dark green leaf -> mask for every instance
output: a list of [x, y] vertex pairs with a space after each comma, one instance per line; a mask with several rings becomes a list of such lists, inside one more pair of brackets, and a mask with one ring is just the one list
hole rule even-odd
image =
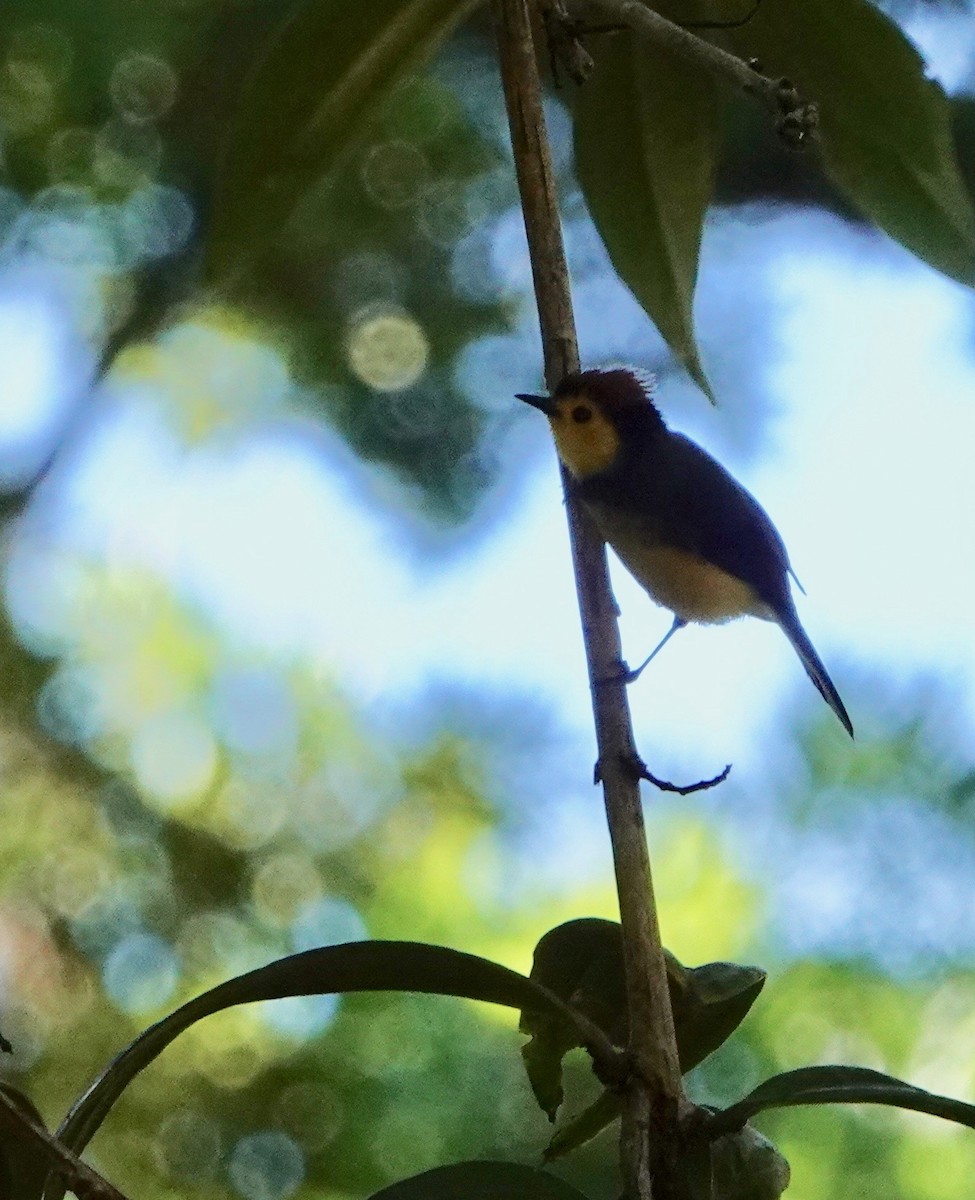
[[950, 99], [952, 133], [960, 172], [967, 192], [970, 198], [975, 197], [975, 98], [968, 96], [955, 96]]
[[720, 122], [715, 86], [710, 76], [690, 67], [655, 44], [626, 31], [594, 42], [595, 70], [574, 104], [576, 170], [587, 204], [615, 268], [656, 325], [669, 346], [701, 388], [713, 400], [696, 345], [693, 323], [693, 301], [704, 216], [713, 193], [719, 144]]
[[[590, 1018], [618, 1045], [625, 1044], [628, 1028], [621, 928], [618, 923], [602, 919], [586, 918], [567, 922], [546, 933], [536, 946], [530, 977]], [[578, 1031], [557, 1015], [536, 1010], [521, 1013], [520, 1029], [532, 1036], [522, 1051], [528, 1077], [539, 1106], [553, 1121], [563, 1098], [561, 1062], [568, 1050], [580, 1045]]]
[[[586, 918], [567, 922], [546, 933], [536, 946], [531, 977], [602, 1028], [616, 1045], [624, 1045], [628, 1037], [622, 933], [618, 923], [602, 919]], [[758, 968], [726, 963], [713, 963], [689, 969], [665, 950], [670, 995], [681, 1067], [686, 1073], [722, 1044], [741, 1022], [764, 985], [765, 973]], [[538, 1104], [553, 1122], [562, 1101], [562, 1059], [569, 1050], [581, 1044], [578, 1032], [558, 1015], [537, 1010], [523, 1013], [519, 1027], [532, 1037], [522, 1051], [529, 1080]], [[607, 1091], [555, 1132], [545, 1152], [546, 1161], [561, 1157], [591, 1139], [620, 1115], [620, 1100], [612, 1091]]]
[[[79, 1154], [84, 1149], [128, 1084], [177, 1037], [200, 1019], [235, 1005], [291, 996], [370, 991], [406, 991], [462, 997], [518, 1008], [546, 1010], [571, 1023], [572, 1012], [540, 984], [489, 960], [439, 946], [422, 943], [373, 941], [332, 946], [292, 955], [228, 981], [197, 997], [148, 1029], [119, 1054], [71, 1110], [58, 1132], [64, 1144]], [[53, 1200], [60, 1200], [64, 1188], [52, 1183], [47, 1194]]]
[[554, 1020], [541, 1025], [538, 1032], [522, 1047], [522, 1056], [529, 1082], [537, 1103], [551, 1123], [555, 1121], [558, 1110], [564, 1098], [562, 1082], [562, 1059], [571, 1046], [567, 1046], [560, 1036], [561, 1028]]
[[[567, 922], [546, 933], [535, 948], [531, 977], [598, 1025], [616, 1045], [624, 1045], [628, 1037], [622, 935], [619, 923], [589, 917]], [[765, 973], [758, 968], [727, 963], [713, 963], [688, 969], [665, 950], [669, 987], [681, 1067], [686, 1073], [721, 1045], [742, 1021], [765, 983]], [[566, 1052], [580, 1044], [578, 1031], [557, 1015], [536, 1011], [522, 1014], [520, 1028], [533, 1038], [522, 1050], [529, 1079], [539, 1105], [553, 1121], [562, 1101], [561, 1062]], [[618, 1115], [618, 1105], [598, 1101], [553, 1137], [547, 1153], [556, 1158], [591, 1137]]]
[[552, 1161], [567, 1154], [592, 1139], [620, 1116], [622, 1108], [622, 1098], [613, 1091], [605, 1090], [581, 1113], [565, 1122], [555, 1131], [544, 1152], [545, 1162]]
[[513, 1163], [490, 1161], [473, 1161], [434, 1169], [390, 1186], [373, 1195], [369, 1200], [580, 1200], [584, 1195], [563, 1181], [540, 1170]]
[[208, 273], [217, 279], [237, 274], [266, 240], [278, 234], [307, 190], [334, 170], [361, 136], [396, 87], [434, 52], [470, 6], [469, 0], [306, 0], [281, 23], [264, 54], [247, 78], [235, 118], [227, 132], [219, 166], [208, 248]]
[[[628, 1031], [622, 933], [619, 922], [595, 918], [580, 918], [563, 923], [544, 934], [535, 947], [530, 977], [567, 1002], [583, 1011], [620, 1045], [624, 1042]], [[532, 1033], [532, 1014], [523, 1014], [521, 1025], [522, 1031]]]
[[923, 60], [901, 31], [868, 0], [779, 0], [762, 4], [753, 19], [730, 35], [742, 56], [756, 56], [768, 73], [792, 78], [804, 98], [819, 104], [822, 151], [829, 173], [865, 215], [933, 267], [965, 283], [975, 283], [975, 214], [959, 173], [952, 137], [949, 105], [940, 86], [925, 77]]
[[689, 1071], [725, 1042], [744, 1019], [765, 983], [766, 973], [759, 968], [722, 962], [708, 964], [686, 970], [687, 984], [681, 1009], [674, 1015], [682, 1070]]
[[930, 1114], [975, 1129], [975, 1105], [930, 1093], [883, 1073], [864, 1068], [834, 1065], [801, 1068], [775, 1076], [760, 1085], [735, 1105], [713, 1115], [705, 1125], [711, 1137], [740, 1127], [755, 1114], [769, 1108], [834, 1103], [870, 1103], [887, 1105]]

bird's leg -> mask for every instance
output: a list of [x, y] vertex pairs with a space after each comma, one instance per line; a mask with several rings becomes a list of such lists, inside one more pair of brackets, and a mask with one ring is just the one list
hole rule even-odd
[[627, 685], [634, 683], [649, 664], [658, 654], [675, 633], [686, 625], [687, 621], [676, 615], [670, 628], [663, 638], [639, 667], [632, 670], [625, 670], [623, 676], [623, 682]]
[[686, 625], [687, 621], [680, 617], [675, 615], [672, 626], [647, 658], [635, 669], [631, 670], [623, 660], [619, 660], [618, 668], [611, 674], [596, 681], [598, 686], [621, 682], [625, 685], [629, 685], [636, 681], [648, 665], [675, 633]]

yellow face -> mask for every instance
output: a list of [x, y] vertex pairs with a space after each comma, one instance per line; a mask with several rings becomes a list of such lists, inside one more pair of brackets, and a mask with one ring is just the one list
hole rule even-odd
[[558, 399], [556, 412], [548, 417], [559, 457], [573, 476], [578, 479], [607, 470], [615, 460], [621, 445], [619, 434], [602, 410], [584, 394], [565, 395]]

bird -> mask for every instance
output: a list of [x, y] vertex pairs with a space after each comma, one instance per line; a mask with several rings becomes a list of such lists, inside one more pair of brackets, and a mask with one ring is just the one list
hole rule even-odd
[[602, 537], [654, 602], [673, 612], [673, 626], [642, 665], [624, 676], [631, 683], [679, 629], [690, 623], [717, 624], [748, 615], [779, 624], [810, 678], [852, 739], [852, 721], [824, 665], [799, 621], [789, 577], [799, 586], [781, 536], [760, 504], [727, 470], [696, 443], [666, 425], [653, 400], [650, 382], [629, 368], [588, 369], [567, 374], [549, 396], [520, 393], [517, 398], [547, 415], [559, 457], [567, 471], [569, 488], [592, 516]]

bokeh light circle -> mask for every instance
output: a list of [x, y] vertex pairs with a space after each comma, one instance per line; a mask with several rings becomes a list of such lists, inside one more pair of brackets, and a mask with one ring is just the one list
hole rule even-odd
[[405, 311], [368, 307], [352, 317], [346, 341], [346, 352], [350, 369], [363, 382], [376, 391], [391, 392], [410, 387], [418, 381], [426, 369], [429, 357], [429, 344], [423, 327]]
[[114, 269], [117, 264], [114, 244], [106, 215], [87, 188], [68, 184], [52, 186], [37, 194], [20, 230], [21, 247], [28, 254], [36, 254], [68, 266], [107, 271]]
[[73, 57], [73, 48], [70, 38], [54, 25], [38, 23], [17, 28], [10, 36], [8, 56], [9, 61], [19, 63], [31, 63], [41, 68], [54, 81], [59, 83], [65, 80], [70, 70]]
[[59, 129], [50, 138], [46, 154], [49, 176], [52, 184], [70, 184], [81, 186], [90, 182], [95, 156], [95, 135], [89, 128], [78, 126]]
[[331, 1025], [337, 1016], [341, 1003], [341, 997], [335, 994], [287, 997], [279, 999], [263, 1008], [261, 1015], [267, 1026], [280, 1034], [297, 1041], [304, 1041], [321, 1033]]
[[176, 98], [178, 86], [176, 73], [166, 61], [159, 57], [142, 53], [134, 53], [121, 58], [116, 64], [112, 72], [109, 87], [111, 98], [118, 112], [130, 121], [141, 123], [158, 120], [168, 112]]
[[172, 947], [162, 939], [152, 934], [138, 933], [122, 939], [109, 954], [103, 969], [103, 984], [106, 992], [118, 1008], [132, 1016], [153, 1011], [168, 1003], [174, 992], [179, 978], [178, 962]]
[[381, 207], [393, 210], [414, 204], [428, 184], [430, 173], [430, 166], [426, 156], [418, 147], [406, 141], [397, 140], [372, 146], [364, 157], [361, 174], [364, 186], [371, 199]]
[[128, 191], [150, 183], [159, 165], [163, 151], [162, 141], [156, 128], [150, 124], [133, 124], [119, 117], [108, 121], [96, 133], [94, 143], [93, 170], [98, 183]]
[[212, 1119], [197, 1111], [182, 1108], [168, 1116], [160, 1126], [153, 1145], [153, 1154], [160, 1173], [176, 1183], [193, 1183], [196, 1187], [215, 1181], [220, 1166], [221, 1138], [219, 1126]]
[[290, 754], [295, 748], [298, 718], [294, 693], [280, 673], [264, 668], [231, 665], [219, 671], [212, 686], [210, 704], [216, 731], [227, 747], [246, 754], [263, 755], [282, 753]]
[[53, 117], [56, 101], [55, 87], [52, 78], [42, 65], [35, 62], [9, 59], [0, 69], [0, 123], [8, 136], [27, 135], [42, 129]]
[[252, 885], [252, 901], [262, 921], [278, 927], [291, 924], [321, 892], [320, 874], [309, 854], [300, 850], [277, 852], [260, 864], [255, 873]]
[[293, 949], [298, 952], [322, 946], [362, 940], [368, 937], [368, 931], [364, 920], [359, 912], [351, 903], [339, 897], [325, 896], [314, 899], [302, 907], [292, 926], [291, 935]]
[[103, 715], [100, 711], [100, 693], [95, 672], [88, 666], [78, 664], [63, 666], [45, 681], [40, 690], [36, 703], [38, 721], [42, 729], [55, 739], [66, 744], [82, 745], [92, 740], [103, 727]]
[[139, 259], [154, 259], [172, 255], [184, 247], [192, 232], [196, 215], [187, 196], [177, 188], [150, 183], [133, 191], [121, 209], [122, 222]]
[[305, 1175], [305, 1160], [301, 1149], [291, 1137], [279, 1131], [264, 1131], [241, 1139], [232, 1152], [228, 1168], [231, 1183], [243, 1200], [288, 1200], [303, 1183]]
[[207, 725], [197, 715], [184, 711], [170, 711], [150, 716], [137, 727], [133, 737], [130, 752], [131, 764], [141, 789], [162, 808], [179, 807], [181, 803], [196, 798], [211, 782], [217, 763], [216, 743]]
[[274, 1115], [283, 1130], [292, 1136], [309, 1151], [314, 1152], [323, 1149], [336, 1137], [341, 1127], [343, 1108], [341, 1097], [323, 1085], [313, 1082], [302, 1082], [286, 1087], [274, 1107]]

